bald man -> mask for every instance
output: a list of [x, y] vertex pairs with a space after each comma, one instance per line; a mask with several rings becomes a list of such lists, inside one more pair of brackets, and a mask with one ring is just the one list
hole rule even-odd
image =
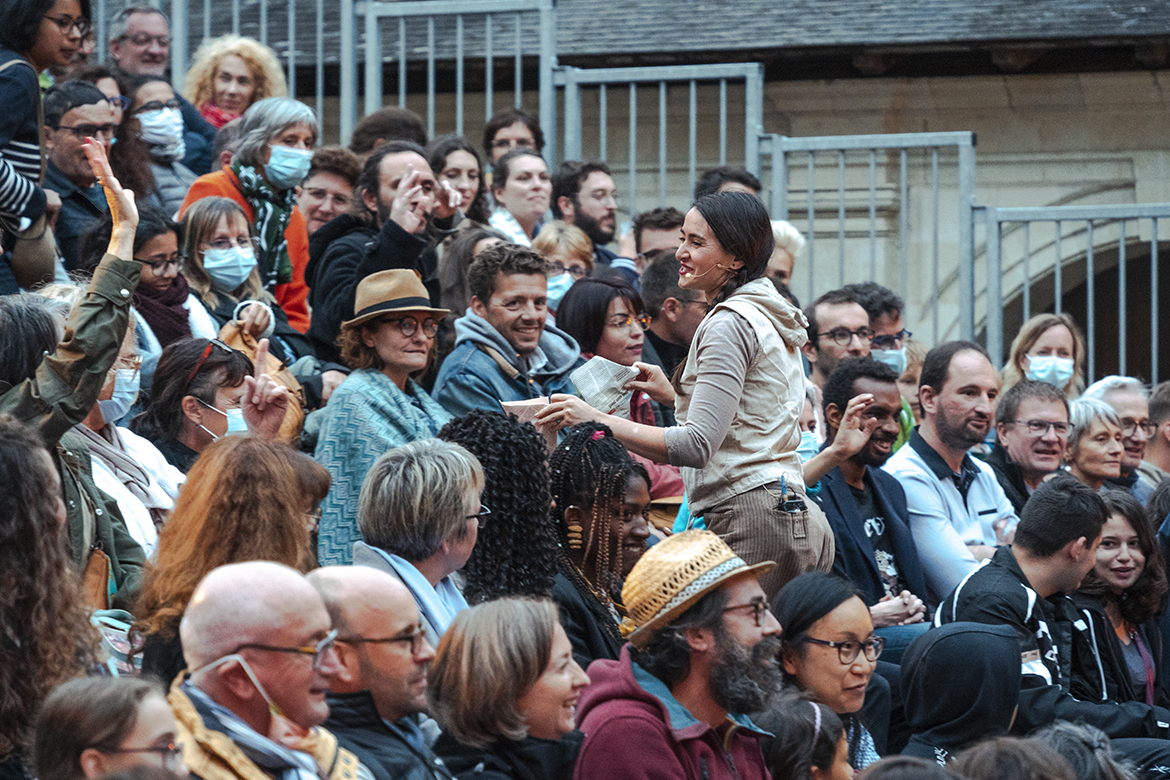
[[427, 641], [412, 594], [397, 578], [383, 571], [365, 566], [335, 566], [314, 570], [307, 578], [320, 595], [338, 632], [336, 643], [339, 671], [329, 679], [330, 716], [324, 725], [371, 770], [377, 780], [451, 780], [452, 775], [428, 746], [419, 722], [419, 714], [426, 712], [427, 666], [436, 653]]
[[184, 759], [194, 776], [211, 780], [235, 777], [248, 780], [266, 775], [281, 780], [297, 780], [315, 776], [332, 780], [372, 780], [372, 776], [353, 754], [339, 747], [336, 738], [320, 727], [330, 713], [326, 698], [329, 678], [340, 670], [329, 615], [316, 591], [300, 573], [283, 565], [267, 562], [251, 562], [217, 567], [198, 584], [179, 627], [188, 674], [173, 685], [169, 698], [176, 717]]

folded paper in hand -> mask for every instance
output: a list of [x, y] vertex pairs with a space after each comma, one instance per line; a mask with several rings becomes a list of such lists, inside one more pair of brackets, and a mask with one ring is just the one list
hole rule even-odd
[[[536, 425], [536, 414], [550, 403], [549, 397], [543, 397], [513, 402], [500, 401], [505, 414], [514, 414], [520, 422], [527, 422]], [[557, 431], [537, 429], [544, 436], [547, 448], [550, 454], [554, 451], [557, 445]]]
[[638, 376], [639, 369], [622, 365], [596, 355], [569, 375], [581, 399], [597, 410], [628, 419], [630, 414], [630, 403], [633, 393], [623, 388], [626, 383]]

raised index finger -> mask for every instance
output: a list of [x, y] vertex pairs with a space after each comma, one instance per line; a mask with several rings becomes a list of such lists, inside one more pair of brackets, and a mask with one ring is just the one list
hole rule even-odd
[[257, 346], [255, 361], [255, 371], [254, 376], [258, 381], [262, 375], [266, 373], [267, 359], [269, 348], [269, 340], [266, 338], [260, 340]]
[[95, 177], [99, 183], [104, 185], [107, 181], [109, 177], [112, 177], [112, 172], [103, 145], [88, 137], [82, 145]]

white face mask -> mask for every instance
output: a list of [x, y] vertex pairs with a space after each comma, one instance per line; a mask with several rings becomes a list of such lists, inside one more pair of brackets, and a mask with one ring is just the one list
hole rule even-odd
[[184, 125], [180, 110], [175, 108], [163, 108], [158, 110], [144, 112], [136, 115], [141, 127], [141, 137], [148, 144], [156, 155], [180, 161], [185, 155]]
[[[227, 429], [225, 435], [248, 432], [248, 428], [244, 418], [242, 408], [235, 408], [224, 411], [217, 408], [200, 400], [199, 402], [209, 409], [224, 415], [227, 420]], [[200, 423], [199, 427], [215, 439], [220, 438]]]
[[870, 355], [875, 360], [888, 366], [893, 369], [899, 377], [905, 372], [907, 361], [905, 345], [899, 349], [872, 349]]
[[248, 277], [257, 265], [255, 254], [251, 247], [236, 246], [226, 249], [207, 249], [203, 255], [203, 266], [214, 284], [219, 290], [230, 293], [238, 288]]
[[1070, 358], [1059, 357], [1054, 355], [1044, 356], [1027, 356], [1028, 366], [1025, 372], [1025, 377], [1030, 380], [1045, 382], [1061, 389], [1065, 387], [1074, 374], [1074, 360]]
[[140, 375], [138, 369], [116, 369], [113, 393], [111, 399], [98, 401], [99, 410], [103, 420], [107, 424], [115, 424], [127, 414], [137, 398], [140, 384]]

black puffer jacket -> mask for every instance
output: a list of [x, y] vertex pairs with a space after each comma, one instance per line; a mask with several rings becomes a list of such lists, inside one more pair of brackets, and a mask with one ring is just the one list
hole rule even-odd
[[[1072, 694], [1084, 699], [1103, 688], [1109, 701], [1122, 702], [1133, 701], [1144, 702], [1145, 699], [1133, 685], [1128, 672], [1121, 644], [1105, 611], [1105, 605], [1101, 598], [1078, 591], [1071, 596], [1073, 601], [1090, 626], [1097, 657], [1101, 663], [1099, 671], [1100, 681], [1089, 687], [1079, 687], [1076, 678], [1072, 687]], [[1154, 703], [1165, 708], [1170, 703], [1163, 689], [1162, 664], [1162, 637], [1156, 618], [1138, 627], [1141, 636], [1149, 649], [1155, 668]]]
[[487, 750], [461, 744], [445, 731], [434, 745], [435, 751], [460, 780], [572, 780], [576, 759], [584, 737], [582, 733], [575, 730], [559, 740], [552, 740], [528, 737], [521, 741], [501, 740]]
[[358, 693], [342, 694], [331, 693], [326, 696], [330, 707], [330, 716], [322, 726], [336, 737], [340, 746], [353, 753], [367, 767], [377, 780], [451, 780], [452, 774], [441, 759], [425, 747], [420, 750], [403, 738], [402, 734], [388, 726], [378, 713], [372, 696], [367, 690]]

